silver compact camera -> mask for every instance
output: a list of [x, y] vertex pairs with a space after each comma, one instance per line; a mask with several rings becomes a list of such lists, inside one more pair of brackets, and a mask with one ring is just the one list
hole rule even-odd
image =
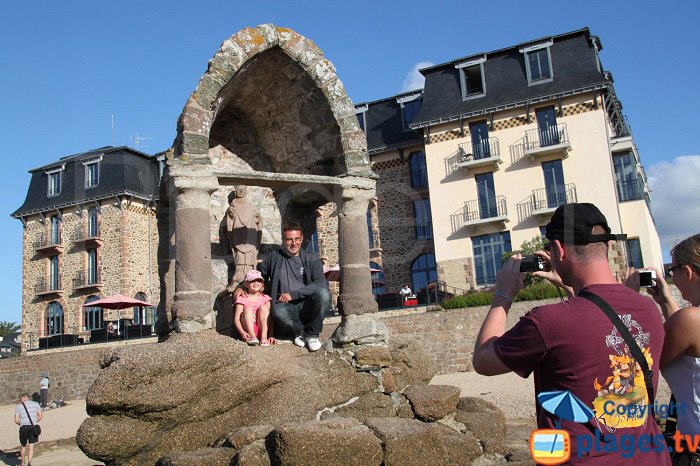
[[656, 274], [654, 270], [640, 270], [639, 275], [640, 287], [651, 287], [655, 286]]

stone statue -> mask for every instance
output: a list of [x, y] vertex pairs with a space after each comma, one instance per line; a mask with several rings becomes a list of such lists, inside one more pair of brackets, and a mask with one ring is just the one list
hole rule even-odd
[[262, 226], [261, 217], [252, 204], [245, 199], [247, 192], [247, 186], [241, 185], [235, 187], [226, 216], [226, 233], [229, 245], [233, 255], [235, 270], [227, 289], [231, 292], [243, 279], [246, 272], [255, 268], [257, 263], [257, 256], [262, 234]]

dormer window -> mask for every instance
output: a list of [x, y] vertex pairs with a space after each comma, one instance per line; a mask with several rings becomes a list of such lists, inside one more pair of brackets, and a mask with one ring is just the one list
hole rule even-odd
[[362, 106], [359, 106], [355, 108], [356, 114], [360, 128], [366, 133], [366, 112], [368, 108], [367, 104]]
[[553, 73], [551, 59], [550, 48], [553, 43], [551, 40], [546, 42], [533, 45], [519, 49], [524, 54], [528, 84], [533, 85], [551, 81], [553, 80]]
[[61, 189], [62, 173], [65, 167], [64, 165], [60, 167], [46, 171], [48, 181], [47, 188], [47, 197], [52, 197], [57, 196], [61, 193]]
[[85, 188], [89, 188], [96, 187], [99, 182], [99, 163], [101, 159], [93, 160], [87, 162], [83, 162], [85, 169]]
[[460, 82], [462, 94], [462, 98], [465, 100], [477, 97], [484, 96], [486, 91], [485, 84], [483, 63], [486, 61], [486, 57], [484, 56], [456, 64], [455, 67], [459, 70], [460, 76]]
[[422, 104], [422, 92], [411, 94], [397, 98], [397, 103], [400, 104], [402, 112], [402, 122], [404, 131], [409, 131], [411, 130], [409, 126], [420, 111]]

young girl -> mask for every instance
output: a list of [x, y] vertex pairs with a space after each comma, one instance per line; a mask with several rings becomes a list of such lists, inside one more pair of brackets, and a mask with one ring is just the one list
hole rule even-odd
[[268, 346], [275, 343], [275, 339], [271, 337], [272, 333], [272, 322], [270, 318], [270, 304], [271, 298], [263, 293], [264, 285], [264, 281], [260, 272], [256, 270], [251, 270], [246, 273], [244, 280], [244, 285], [247, 291], [247, 295], [243, 294], [237, 298], [235, 305], [234, 318], [234, 323], [241, 337], [250, 345], [254, 346], [259, 344], [262, 346]]

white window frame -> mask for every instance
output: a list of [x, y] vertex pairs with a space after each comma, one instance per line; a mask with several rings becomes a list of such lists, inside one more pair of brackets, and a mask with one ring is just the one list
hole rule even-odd
[[417, 92], [411, 94], [396, 98], [397, 103], [400, 105], [401, 112], [402, 126], [404, 132], [411, 131], [411, 130], [406, 123], [404, 117], [404, 110], [405, 104], [423, 98], [423, 92]]
[[355, 107], [355, 114], [357, 118], [359, 123], [361, 117], [362, 119], [363, 125], [360, 125], [360, 129], [362, 129], [365, 133], [366, 135], [367, 131], [367, 124], [366, 113], [368, 109], [368, 105], [365, 105], [361, 106]]
[[[521, 48], [518, 50], [523, 54], [525, 63], [528, 86], [536, 85], [553, 81], [554, 78], [551, 51], [551, 47], [554, 41], [550, 40], [549, 41], [536, 44]], [[542, 50], [542, 48], [546, 50], [549, 68], [549, 78], [534, 80], [533, 82], [529, 61], [529, 53]]]
[[[47, 197], [54, 197], [60, 195], [62, 188], [62, 173], [65, 169], [65, 165], [60, 165], [62, 166], [52, 169], [44, 171], [47, 175]], [[51, 179], [52, 181], [52, 176], [58, 175], [58, 192], [52, 192], [51, 188], [52, 184]]]
[[[459, 70], [462, 100], [470, 100], [476, 98], [482, 97], [486, 95], [486, 86], [484, 68], [483, 64], [486, 60], [486, 56], [483, 56], [478, 58], [462, 62], [455, 64], [455, 68]], [[474, 66], [479, 66], [481, 75], [482, 91], [481, 93], [467, 94], [467, 82], [465, 74], [465, 70]]]
[[[100, 163], [102, 159], [102, 155], [100, 157], [86, 161], [82, 162], [84, 169], [84, 185], [85, 189], [88, 189], [96, 187], [99, 185], [100, 177]], [[97, 174], [97, 181], [93, 184], [88, 183], [89, 179], [88, 175], [90, 166], [96, 166]]]

